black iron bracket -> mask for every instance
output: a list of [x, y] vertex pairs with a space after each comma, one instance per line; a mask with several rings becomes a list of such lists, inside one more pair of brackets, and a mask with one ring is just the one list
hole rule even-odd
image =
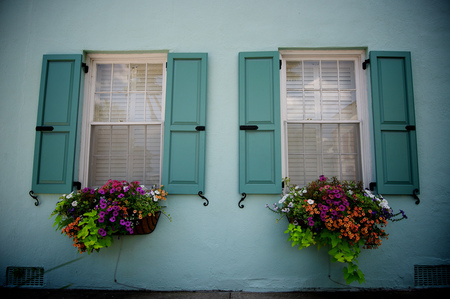
[[82, 63], [82, 68], [84, 69], [84, 73], [88, 73], [89, 69], [89, 67], [86, 63]]
[[408, 131], [412, 131], [416, 130], [416, 126], [414, 125], [409, 125], [405, 126], [405, 129]]
[[209, 201], [204, 195], [203, 197], [203, 193], [204, 192], [200, 191], [199, 190], [198, 195], [203, 199], [207, 201], [203, 203], [204, 206], [208, 206], [209, 205]]
[[374, 191], [374, 189], [377, 185], [377, 183], [376, 182], [373, 182], [369, 183], [369, 190]]
[[32, 190], [28, 192], [30, 193], [29, 194], [35, 201], [36, 199], [35, 206], [39, 206], [40, 203], [38, 198], [37, 195], [36, 196]]
[[362, 64], [362, 68], [365, 70], [367, 68], [367, 64], [370, 64], [370, 59], [366, 59]]
[[418, 196], [416, 195], [419, 193], [419, 189], [414, 189], [413, 194], [413, 198], [416, 199], [415, 205], [416, 204], [417, 206], [420, 202], [420, 200]]
[[196, 126], [195, 130], [196, 129], [198, 131], [205, 131], [205, 126]]
[[242, 197], [239, 202], [238, 204], [239, 208], [242, 208], [240, 209], [244, 208], [244, 205], [242, 203], [246, 197], [247, 195], [246, 193], [242, 193]]

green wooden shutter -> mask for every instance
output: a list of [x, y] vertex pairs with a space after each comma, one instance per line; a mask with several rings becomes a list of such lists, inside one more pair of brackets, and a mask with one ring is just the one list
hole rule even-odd
[[81, 76], [82, 55], [44, 55], [43, 60], [36, 131], [32, 189], [36, 193], [67, 193], [72, 191], [74, 171], [75, 149]]
[[279, 78], [279, 52], [247, 52], [239, 53], [239, 123], [240, 127], [239, 140], [239, 171], [240, 193], [253, 194], [276, 194], [282, 192], [281, 165], [280, 83]]
[[169, 194], [196, 194], [200, 191], [204, 192], [205, 166], [205, 148], [206, 98], [207, 68], [207, 53], [168, 53], [167, 83], [164, 136], [164, 149], [162, 183]]
[[373, 108], [377, 187], [377, 191], [382, 194], [413, 194], [414, 189], [419, 189], [418, 164], [415, 124], [413, 85], [410, 52], [377, 52], [370, 52], [370, 62]]

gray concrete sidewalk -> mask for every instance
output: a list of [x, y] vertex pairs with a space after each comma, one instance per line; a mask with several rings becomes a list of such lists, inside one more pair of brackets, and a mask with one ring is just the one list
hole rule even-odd
[[298, 298], [305, 299], [329, 299], [334, 298], [357, 299], [363, 298], [366, 299], [424, 299], [447, 298], [450, 293], [450, 288], [438, 288], [403, 290], [373, 290], [351, 291], [312, 291], [269, 293], [247, 292], [206, 291], [166, 292], [142, 291], [125, 291], [103, 290], [71, 290], [65, 289], [61, 290], [45, 289], [4, 288], [0, 286], [0, 294], [2, 298], [6, 298], [57, 299], [61, 298], [68, 299], [93, 298], [100, 299], [119, 299], [123, 298], [140, 299], [148, 298], [157, 299], [177, 298], [184, 299], [206, 299], [210, 298], [219, 299], [268, 299], [275, 298], [279, 299], [283, 298], [290, 299]]

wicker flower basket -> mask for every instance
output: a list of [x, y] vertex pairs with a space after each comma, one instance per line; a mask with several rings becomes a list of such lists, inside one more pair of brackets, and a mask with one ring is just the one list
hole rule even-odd
[[150, 216], [147, 216], [142, 219], [140, 219], [138, 224], [135, 228], [134, 230], [134, 234], [139, 235], [144, 234], [148, 234], [152, 233], [155, 229], [161, 213], [161, 211], [159, 211], [155, 214]]

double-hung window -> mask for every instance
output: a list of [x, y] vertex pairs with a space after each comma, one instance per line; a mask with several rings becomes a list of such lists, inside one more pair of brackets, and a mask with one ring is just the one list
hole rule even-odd
[[100, 186], [110, 179], [133, 181], [138, 181], [146, 185], [159, 184], [161, 179], [162, 151], [162, 140], [164, 125], [164, 109], [166, 68], [167, 54], [126, 55], [89, 55], [91, 70], [86, 80], [87, 86], [85, 97], [83, 116], [82, 153], [80, 164], [84, 180], [83, 185], [92, 186]]
[[363, 158], [369, 149], [368, 110], [366, 90], [366, 81], [361, 69], [361, 61], [364, 57], [364, 51], [281, 51], [282, 64], [281, 75], [281, 99], [283, 176], [288, 176], [294, 184], [305, 185], [323, 175], [330, 177], [336, 177], [342, 180], [354, 180], [361, 181], [365, 179], [371, 166], [363, 164]]

